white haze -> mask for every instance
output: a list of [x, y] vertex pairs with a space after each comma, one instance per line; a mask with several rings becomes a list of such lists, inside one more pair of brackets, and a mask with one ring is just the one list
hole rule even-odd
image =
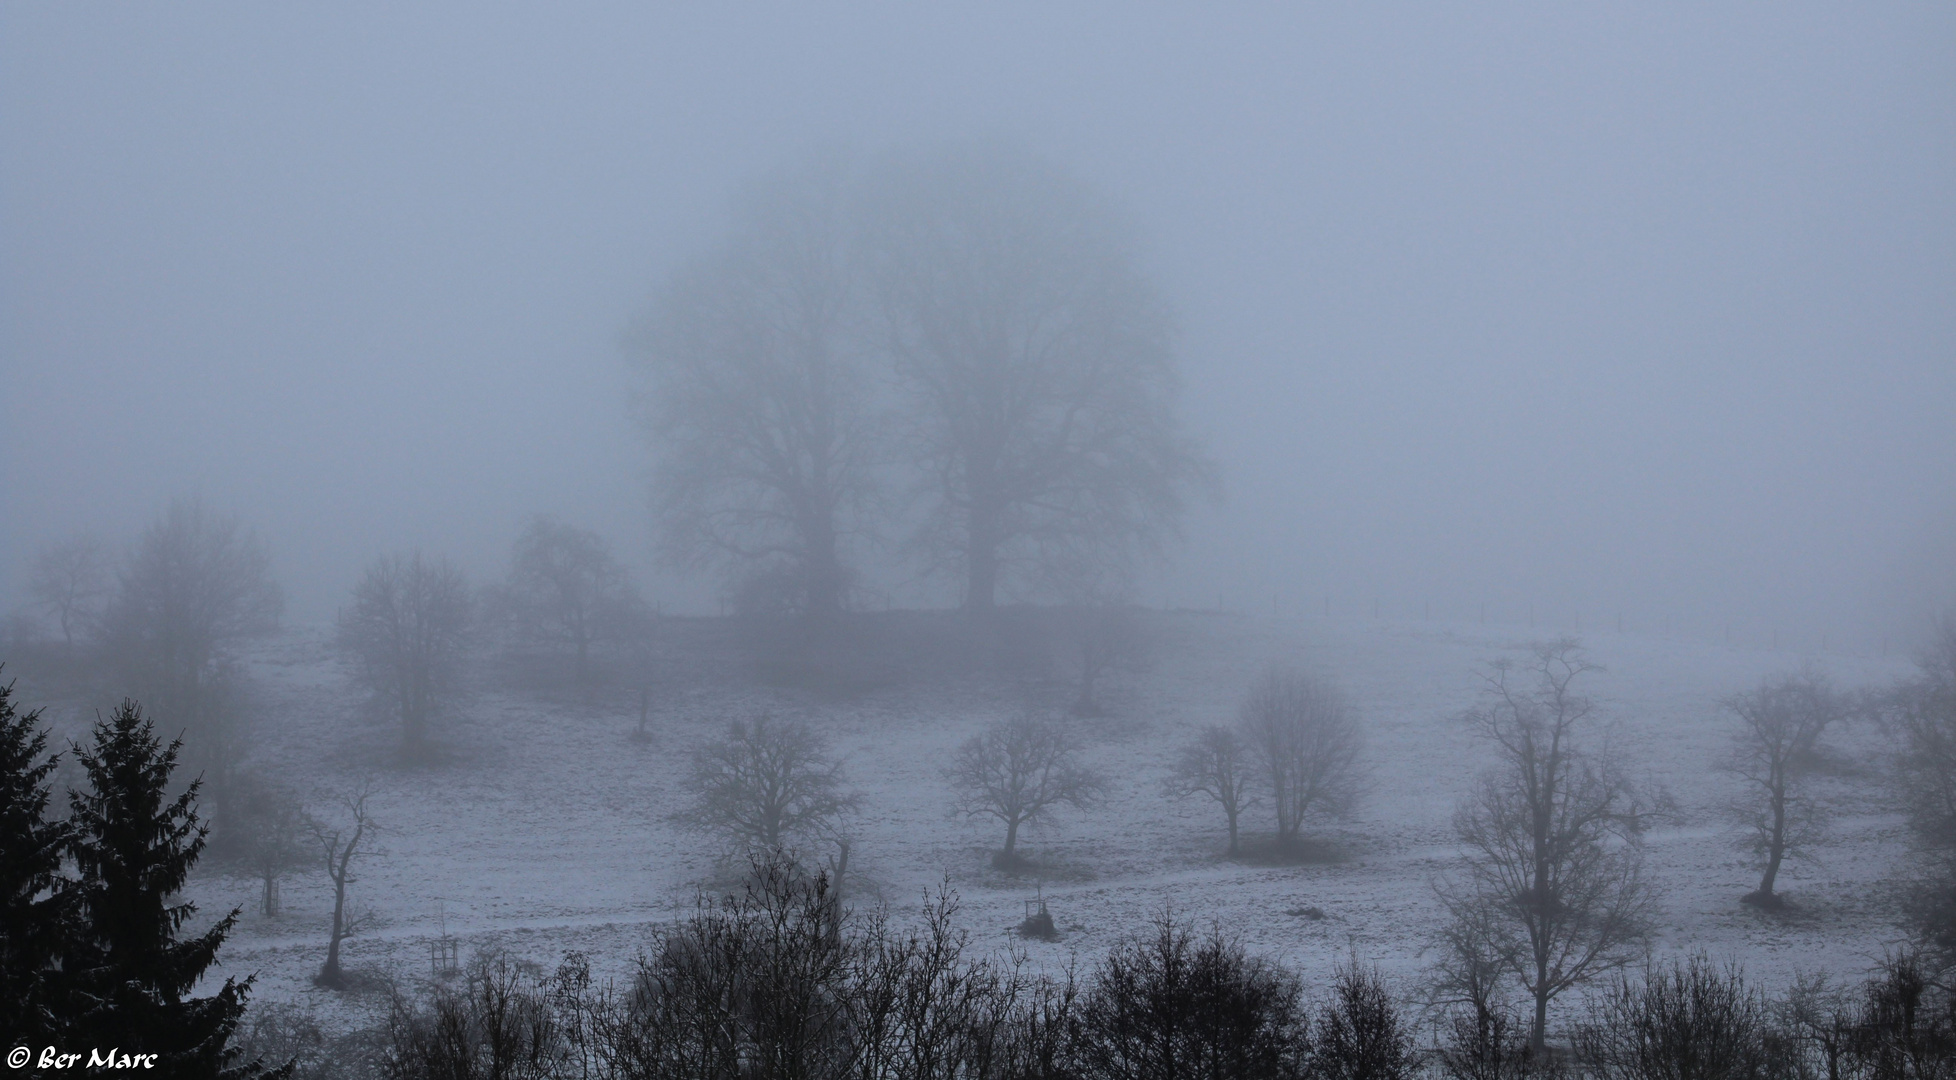
[[1180, 311], [1187, 417], [1223, 470], [1227, 501], [1195, 510], [1185, 546], [1149, 588], [1156, 603], [1464, 618], [1600, 628], [1620, 614], [1638, 628], [1868, 643], [1907, 633], [1956, 590], [1956, 7], [1930, 4], [1240, 7], [934, 6], [5, 5], [0, 24], [0, 606], [19, 600], [25, 566], [39, 545], [80, 529], [128, 537], [174, 494], [199, 493], [261, 529], [299, 620], [326, 618], [373, 553], [416, 545], [452, 554], [479, 579], [498, 572], [521, 517], [542, 510], [605, 533], [669, 608], [709, 608], [715, 587], [650, 566], [644, 448], [629, 422], [622, 335], [679, 260], [716, 238], [731, 188], [811, 141], [879, 150], [982, 135], [1031, 145], [1113, 195], [1148, 233], [1151, 268]]

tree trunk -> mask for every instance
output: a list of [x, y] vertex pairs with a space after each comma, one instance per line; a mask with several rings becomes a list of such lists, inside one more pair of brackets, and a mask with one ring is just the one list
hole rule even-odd
[[276, 874], [268, 871], [263, 876], [263, 894], [261, 907], [263, 915], [275, 917], [278, 913], [278, 901], [277, 878]]
[[1535, 924], [1535, 1013], [1531, 1027], [1530, 1046], [1537, 1055], [1544, 1051], [1548, 1001], [1552, 993], [1549, 982], [1550, 959], [1547, 953], [1548, 936], [1543, 925], [1552, 909], [1551, 899], [1549, 843], [1554, 794], [1559, 788], [1559, 763], [1552, 749], [1544, 771], [1541, 795], [1531, 814], [1532, 848], [1534, 860], [1533, 886], [1528, 901], [1529, 920]]
[[328, 956], [315, 982], [319, 985], [334, 989], [340, 989], [344, 984], [340, 963], [340, 947], [345, 936], [344, 927], [344, 901], [346, 882], [343, 862], [340, 871], [333, 875], [335, 887], [335, 901], [332, 917]]
[[1782, 863], [1785, 851], [1786, 821], [1785, 799], [1783, 793], [1775, 792], [1773, 800], [1773, 822], [1768, 848], [1768, 860], [1758, 892], [1760, 900], [1770, 903], [1775, 899], [1774, 891], [1777, 874]]
[[1074, 715], [1085, 717], [1094, 717], [1099, 715], [1100, 711], [1093, 695], [1091, 680], [1083, 680], [1081, 689], [1073, 708]]
[[411, 749], [421, 745], [422, 727], [419, 711], [412, 699], [404, 697], [401, 710], [404, 745]]
[[843, 915], [843, 895], [844, 881], [848, 867], [851, 844], [846, 840], [837, 840], [838, 852], [834, 865], [834, 871], [829, 898], [829, 940], [832, 945], [840, 940], [841, 926]]
[[1007, 821], [1008, 829], [1003, 853], [1008, 859], [1014, 855], [1017, 834], [1020, 822], [1015, 818]]
[[1530, 1048], [1537, 1061], [1540, 1061], [1545, 1051], [1546, 1021], [1549, 997], [1545, 976], [1534, 993], [1534, 1015], [1532, 1020], [1530, 1038]]
[[968, 555], [968, 580], [964, 606], [968, 612], [989, 612], [995, 609], [999, 566], [996, 547], [988, 537], [981, 538], [981, 531], [975, 527], [972, 531], [971, 546]]
[[340, 948], [343, 937], [343, 909], [344, 883], [336, 883], [336, 896], [327, 958], [316, 981], [319, 985], [336, 989], [343, 985], [343, 977], [340, 964]]
[[1239, 855], [1238, 822], [1238, 810], [1234, 808], [1226, 808], [1228, 823], [1229, 844], [1226, 854], [1233, 857]]
[[818, 526], [809, 540], [810, 547], [807, 562], [803, 570], [805, 598], [809, 618], [814, 623], [825, 624], [840, 616], [843, 610], [845, 576], [835, 550], [835, 536], [832, 528]]

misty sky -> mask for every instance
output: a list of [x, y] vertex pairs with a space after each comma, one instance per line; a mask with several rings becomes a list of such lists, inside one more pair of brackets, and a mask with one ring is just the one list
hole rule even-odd
[[452, 554], [479, 580], [499, 571], [523, 515], [542, 510], [604, 532], [667, 606], [709, 608], [714, 586], [652, 568], [644, 486], [648, 457], [627, 413], [624, 334], [680, 260], [719, 237], [731, 188], [808, 143], [843, 143], [870, 153], [974, 136], [1015, 141], [1056, 159], [1112, 195], [1146, 231], [1150, 267], [1180, 311], [1187, 417], [1222, 468], [1227, 499], [1191, 518], [1186, 547], [1149, 589], [1156, 603], [1339, 609], [1494, 618], [1601, 627], [1608, 619], [1868, 636], [1910, 623], [1956, 590], [1956, 5], [1268, 5], [1225, 13], [1118, 5], [806, 6], [147, 5], [5, 4], [0, 15], [0, 605], [13, 603], [35, 548], [79, 529], [127, 539], [174, 494], [199, 493], [261, 529], [298, 621], [325, 619], [374, 553], [417, 545]]

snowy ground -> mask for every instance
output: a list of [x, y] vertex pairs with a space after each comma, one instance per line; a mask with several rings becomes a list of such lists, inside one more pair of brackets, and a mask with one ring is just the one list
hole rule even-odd
[[[1474, 702], [1479, 668], [1536, 635], [1517, 627], [1273, 619], [1204, 613], [1150, 615], [1157, 643], [1150, 669], [1117, 677], [1104, 696], [1114, 716], [1078, 723], [1113, 785], [1108, 803], [1029, 836], [1028, 851], [1049, 866], [1040, 882], [991, 871], [986, 860], [1003, 830], [950, 816], [940, 765], [959, 741], [1052, 687], [1001, 676], [901, 676], [850, 697], [771, 689], [752, 677], [716, 621], [679, 624], [661, 646], [649, 744], [632, 741], [637, 692], [476, 692], [441, 731], [451, 762], [412, 770], [389, 764], [394, 732], [364, 711], [320, 628], [294, 628], [255, 650], [249, 662], [262, 702], [253, 766], [315, 794], [313, 812], [332, 819], [327, 793], [375, 781], [370, 808], [385, 830], [375, 851], [358, 862], [353, 904], [376, 910], [379, 925], [347, 943], [348, 966], [411, 984], [429, 978], [429, 944], [442, 917], [464, 955], [491, 946], [551, 967], [566, 948], [586, 951], [601, 972], [621, 973], [654, 925], [690, 911], [700, 884], [726, 880], [715, 841], [669, 822], [684, 802], [685, 751], [735, 717], [763, 710], [804, 716], [829, 736], [863, 802], [853, 827], [852, 890], [906, 911], [947, 879], [976, 938], [1005, 946], [1029, 896], [1042, 886], [1065, 940], [1026, 945], [1039, 964], [1091, 957], [1165, 907], [1220, 925], [1312, 976], [1355, 954], [1411, 989], [1429, 959], [1418, 952], [1441, 915], [1432, 888], [1455, 864], [1450, 815], [1488, 757], [1458, 713]], [[1897, 937], [1879, 884], [1899, 871], [1904, 834], [1869, 782], [1832, 782], [1839, 820], [1818, 861], [1794, 865], [1780, 883], [1800, 912], [1772, 919], [1737, 904], [1758, 873], [1713, 812], [1731, 782], [1712, 768], [1731, 730], [1714, 701], [1808, 657], [1604, 632], [1584, 641], [1605, 671], [1588, 679], [1620, 749], [1674, 794], [1691, 819], [1648, 838], [1647, 869], [1663, 892], [1663, 952], [1697, 949], [1741, 962], [1761, 983], [1782, 985], [1797, 968], [1860, 973]], [[1325, 835], [1344, 855], [1316, 866], [1251, 866], [1223, 860], [1223, 818], [1212, 802], [1166, 800], [1159, 785], [1174, 747], [1204, 722], [1227, 719], [1261, 665], [1280, 657], [1337, 680], [1365, 717], [1374, 794], [1352, 819]], [[225, 974], [257, 973], [257, 999], [310, 1001], [328, 1022], [385, 1007], [379, 995], [332, 995], [309, 985], [323, 957], [332, 896], [321, 873], [287, 879], [281, 916], [256, 915], [256, 882], [209, 868], [187, 890], [207, 916], [241, 905], [246, 911], [220, 957]], [[1810, 659], [1845, 687], [1884, 683], [1910, 670], [1904, 660], [1824, 656]], [[1840, 739], [1873, 754], [1877, 732], [1852, 728]]]

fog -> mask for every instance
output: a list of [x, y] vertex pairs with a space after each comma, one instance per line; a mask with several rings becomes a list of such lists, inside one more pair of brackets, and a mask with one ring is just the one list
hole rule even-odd
[[[809, 144], [845, 144], [868, 154], [970, 138], [1002, 139], [1046, 156], [1111, 196], [1145, 235], [1147, 268], [1179, 313], [1184, 418], [1220, 469], [1224, 499], [1194, 506], [1183, 544], [1145, 586], [1151, 604], [1370, 613], [1598, 627], [1620, 616], [1637, 628], [1859, 644], [1908, 635], [1956, 590], [1956, 9], [1918, 6], [1289, 8], [1213, 12], [1133, 7], [550, 9], [8, 5], [0, 21], [0, 607], [18, 602], [36, 548], [78, 530], [129, 538], [174, 495], [198, 493], [263, 533], [295, 621], [327, 620], [374, 553], [416, 546], [448, 553], [478, 579], [500, 573], [521, 520], [539, 510], [602, 532], [668, 610], [712, 610], [719, 583], [653, 564], [647, 490], [650, 455], [626, 407], [634, 377], [621, 341], [683, 260], [720, 236], [737, 185]], [[908, 602], [949, 604], [955, 590], [931, 585]]]

